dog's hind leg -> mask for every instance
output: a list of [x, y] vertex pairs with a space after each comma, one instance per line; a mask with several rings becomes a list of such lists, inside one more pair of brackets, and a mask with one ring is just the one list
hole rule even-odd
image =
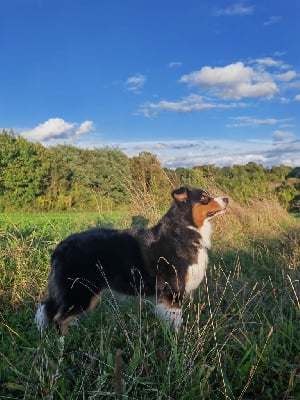
[[98, 294], [96, 294], [92, 297], [88, 308], [87, 311], [92, 311], [96, 306], [100, 300], [101, 298], [101, 292]]
[[57, 312], [57, 306], [55, 300], [51, 298], [50, 298], [40, 304], [36, 312], [35, 317], [35, 322], [39, 331], [42, 332], [48, 325], [50, 323], [54, 320], [54, 317]]
[[55, 315], [53, 319], [58, 325], [61, 335], [66, 335], [68, 332], [70, 326], [76, 324], [76, 320], [79, 316], [85, 312], [91, 311], [95, 308], [101, 297], [100, 293], [92, 296], [88, 304], [86, 305], [76, 306], [72, 305], [72, 306], [68, 308], [65, 305], [64, 309], [59, 310], [57, 314]]
[[74, 314], [76, 315], [70, 315], [65, 318], [61, 319], [58, 320], [58, 325], [60, 334], [64, 336], [68, 334], [69, 328], [69, 326], [73, 324], [75, 322], [78, 315], [79, 314]]

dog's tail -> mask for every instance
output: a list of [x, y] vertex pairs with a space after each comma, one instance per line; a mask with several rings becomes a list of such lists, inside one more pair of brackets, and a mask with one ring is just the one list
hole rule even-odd
[[40, 304], [36, 312], [35, 317], [35, 322], [38, 330], [41, 332], [52, 322], [57, 312], [57, 308], [56, 302], [52, 299], [50, 298]]

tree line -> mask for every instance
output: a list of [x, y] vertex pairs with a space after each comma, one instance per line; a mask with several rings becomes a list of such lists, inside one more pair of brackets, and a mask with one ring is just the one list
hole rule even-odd
[[169, 205], [171, 188], [183, 185], [213, 189], [217, 188], [242, 204], [250, 200], [276, 195], [281, 203], [290, 211], [300, 211], [300, 167], [293, 168], [284, 165], [267, 168], [252, 162], [245, 165], [236, 165], [229, 167], [218, 167], [214, 165], [204, 165], [191, 168], [178, 168], [174, 170], [163, 168], [155, 155], [145, 152], [130, 158], [118, 149], [107, 148], [95, 149], [82, 149], [69, 145], [59, 145], [52, 147], [46, 147], [38, 143], [31, 142], [11, 131], [4, 130], [0, 131], [0, 212], [21, 211], [43, 211], [88, 210], [92, 211], [127, 210], [138, 204], [143, 207], [150, 207], [153, 201], [162, 211]]

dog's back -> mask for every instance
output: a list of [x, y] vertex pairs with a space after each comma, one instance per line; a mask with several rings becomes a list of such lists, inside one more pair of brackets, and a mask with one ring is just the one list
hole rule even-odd
[[[94, 307], [99, 299], [99, 295], [105, 287], [122, 293], [131, 295], [135, 294], [140, 286], [141, 275], [139, 271], [143, 269], [143, 260], [138, 243], [134, 237], [125, 231], [102, 229], [93, 229], [84, 232], [73, 234], [59, 244], [53, 253], [51, 260], [51, 270], [48, 285], [48, 298], [42, 305], [47, 321], [62, 321], [67, 318], [67, 323], [77, 315]], [[145, 291], [149, 290], [150, 277], [143, 272], [142, 280]], [[44, 325], [45, 317], [40, 321], [40, 325]], [[65, 331], [67, 327], [65, 323], [61, 330]]]

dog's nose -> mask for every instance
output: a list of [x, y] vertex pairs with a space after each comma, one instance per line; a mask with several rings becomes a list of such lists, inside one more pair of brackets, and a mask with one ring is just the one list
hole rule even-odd
[[229, 199], [228, 198], [224, 198], [222, 199], [224, 203], [228, 204], [229, 203]]

